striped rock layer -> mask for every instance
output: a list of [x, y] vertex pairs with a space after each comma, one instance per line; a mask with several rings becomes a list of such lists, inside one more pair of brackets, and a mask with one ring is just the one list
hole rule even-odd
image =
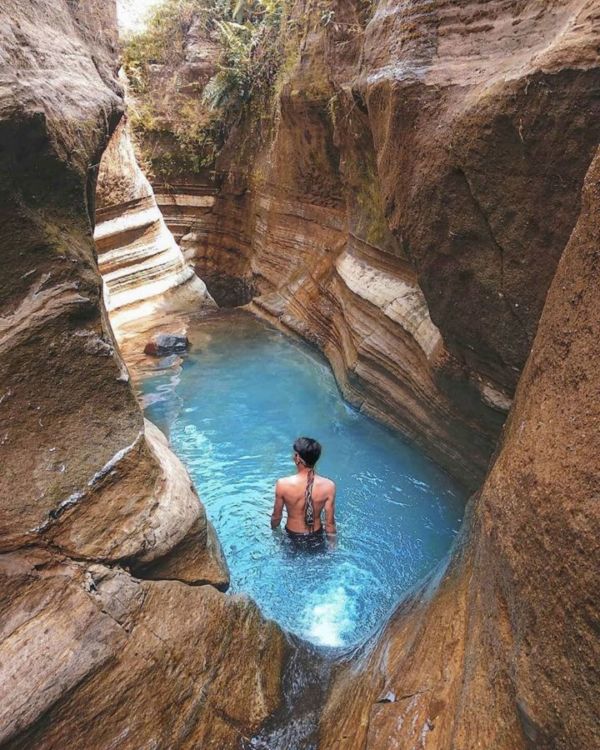
[[[297, 0], [288, 19], [285, 74], [278, 86], [275, 117], [238, 126], [222, 154], [213, 185], [214, 205], [177, 218], [183, 248], [222, 301], [251, 303], [251, 308], [319, 345], [328, 356], [346, 393], [366, 410], [396, 424], [457, 475], [481, 489], [471, 499], [459, 537], [448, 559], [399, 605], [387, 624], [337, 670], [320, 725], [319, 750], [477, 750], [577, 750], [600, 745], [597, 710], [600, 699], [597, 592], [600, 551], [598, 544], [599, 428], [598, 271], [600, 96], [600, 13], [594, 0], [440, 0], [332, 1], [325, 19], [320, 4]], [[173, 175], [177, 198], [204, 190], [204, 179]]]
[[[344, 393], [354, 404], [403, 431], [469, 487], [477, 487], [484, 477], [534, 337], [547, 289], [577, 217], [582, 183], [600, 133], [597, 56], [593, 53], [598, 23], [592, 3], [476, 2], [380, 1], [367, 14], [364, 2], [333, 2], [327, 25], [310, 3], [298, 0], [291, 9], [292, 26], [285, 32], [287, 57], [272, 116], [236, 127], [212, 174], [172, 174], [167, 185], [155, 185], [166, 221], [219, 304], [248, 304], [258, 313], [317, 344], [329, 358]], [[187, 62], [177, 73], [187, 80], [193, 73], [193, 59], [202, 46], [196, 32]], [[206, 76], [205, 66], [197, 82], [201, 88]]]
[[[251, 191], [239, 195], [230, 175], [214, 174], [170, 186], [155, 185], [157, 200], [168, 226], [178, 237], [184, 256], [191, 261], [218, 303], [224, 306], [245, 304], [257, 314], [316, 345], [327, 356], [346, 398], [366, 413], [395, 428], [419, 444], [458, 479], [472, 488], [480, 482], [511, 401], [505, 390], [489, 379], [466, 369], [448, 352], [438, 327], [432, 322], [429, 309], [413, 268], [386, 227], [376, 195], [371, 205], [363, 209], [352, 200], [322, 200], [297, 192], [298, 187], [261, 182]], [[298, 144], [280, 145], [281, 149], [295, 149], [298, 158], [304, 158]], [[296, 138], [294, 131], [279, 130], [278, 139]]]
[[[115, 77], [117, 47], [114, 4], [103, 0], [4, 0], [0, 7], [0, 462], [0, 733], [0, 745], [8, 750], [73, 748], [137, 750], [142, 747], [235, 747], [258, 728], [281, 702], [281, 671], [286, 649], [283, 633], [246, 599], [224, 595], [229, 573], [216, 536], [185, 470], [158, 429], [143, 418], [106, 314], [92, 233], [97, 164], [124, 111], [123, 92]], [[162, 275], [170, 284], [191, 276], [160, 225], [155, 206], [146, 203], [147, 218], [115, 224], [135, 236], [149, 232], [159, 260], [147, 285], [156, 292]], [[113, 301], [132, 303], [129, 287], [113, 276]], [[143, 242], [130, 241], [130, 252], [146, 257]], [[148, 193], [130, 194], [128, 198], [143, 199]], [[111, 230], [100, 241], [110, 242]]]
[[117, 332], [125, 323], [146, 318], [153, 318], [156, 314], [191, 305], [196, 309], [209, 308], [215, 306], [204, 284], [184, 258], [180, 248], [166, 225], [149, 182], [139, 167], [129, 135], [127, 125], [124, 120], [117, 128], [101, 160], [97, 192], [95, 240], [98, 256], [98, 263], [105, 285], [105, 302], [113, 324]]

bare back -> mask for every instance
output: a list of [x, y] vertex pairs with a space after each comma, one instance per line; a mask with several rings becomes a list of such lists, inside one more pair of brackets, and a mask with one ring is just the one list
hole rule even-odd
[[[277, 480], [275, 490], [275, 507], [271, 524], [278, 525], [281, 520], [281, 514], [285, 506], [287, 513], [286, 527], [291, 531], [299, 533], [305, 533], [310, 531], [305, 522], [305, 509], [308, 472], [303, 472]], [[312, 497], [314, 509], [314, 526], [313, 531], [320, 531], [322, 524], [321, 515], [325, 510], [325, 530], [329, 533], [335, 533], [335, 483], [331, 480], [315, 474], [312, 492]]]

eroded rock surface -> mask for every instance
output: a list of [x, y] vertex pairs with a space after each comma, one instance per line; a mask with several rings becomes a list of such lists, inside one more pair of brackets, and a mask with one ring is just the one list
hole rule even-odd
[[227, 285], [232, 277], [254, 296], [251, 308], [319, 345], [326, 352], [347, 395], [364, 409], [397, 425], [473, 487], [483, 476], [519, 380], [517, 394], [496, 460], [482, 490], [472, 499], [461, 536], [448, 562], [402, 604], [383, 630], [339, 670], [321, 725], [320, 750], [432, 748], [577, 748], [598, 746], [599, 650], [597, 641], [599, 436], [598, 319], [598, 228], [600, 221], [598, 146], [600, 76], [597, 54], [600, 24], [596, 2], [440, 2], [380, 0], [368, 19], [363, 2], [331, 2], [325, 21], [320, 6], [298, 1], [290, 14], [299, 42], [278, 89], [275, 127], [268, 129], [252, 153], [250, 132], [239, 127], [220, 157], [216, 181], [176, 185], [177, 201], [201, 194], [216, 200], [196, 215], [166, 212], [202, 275]]
[[[497, 459], [479, 495], [475, 497], [451, 563], [399, 608], [386, 628], [354, 664], [340, 671], [322, 725], [320, 750], [339, 749], [487, 747], [503, 749], [596, 747], [600, 742], [597, 708], [600, 698], [597, 592], [600, 587], [600, 563], [598, 496], [600, 485], [600, 377], [598, 372], [600, 313], [595, 290], [600, 282], [600, 153], [586, 175], [582, 210], [549, 291], [534, 346], [522, 376]], [[394, 702], [378, 702], [391, 692]]]
[[98, 264], [106, 286], [105, 299], [113, 327], [119, 332], [122, 325], [141, 319], [158, 318], [185, 309], [213, 309], [215, 305], [204, 284], [184, 258], [180, 248], [166, 225], [156, 202], [152, 187], [138, 165], [125, 121], [121, 121], [101, 160], [97, 191], [95, 241], [98, 252]]
[[[175, 581], [142, 582], [119, 570], [60, 561], [47, 555], [32, 556], [13, 553], [0, 558], [2, 605], [12, 616], [4, 623], [0, 648], [2, 684], [8, 688], [0, 713], [1, 741], [6, 748], [120, 747], [135, 750], [147, 746], [189, 748], [238, 748], [242, 738], [255, 731], [279, 703], [280, 677], [286, 646], [282, 633], [274, 623], [265, 623], [255, 604], [243, 598], [223, 596], [211, 586], [190, 587]], [[235, 676], [222, 668], [235, 653]]]
[[7, 0], [0, 9], [0, 253], [0, 466], [0, 682], [4, 699], [0, 714], [0, 744], [13, 748], [118, 747], [234, 747], [253, 732], [279, 704], [281, 670], [287, 647], [277, 626], [264, 620], [251, 601], [223, 596], [229, 577], [221, 549], [188, 475], [157, 428], [143, 420], [105, 310], [92, 235], [97, 164], [123, 112], [123, 93], [116, 79], [114, 4], [97, 2]]
[[[363, 409], [402, 430], [464, 482], [476, 488], [483, 477], [531, 344], [550, 280], [577, 217], [581, 184], [599, 137], [598, 21], [591, 3], [445, 3], [384, 1], [374, 4], [371, 17], [364, 2], [331, 2], [324, 23], [321, 9], [300, 0], [294, 4], [285, 32], [287, 57], [272, 114], [245, 128], [243, 123], [234, 130], [217, 163], [216, 179], [172, 174], [170, 190], [158, 185], [159, 203], [188, 256], [222, 303], [245, 303], [253, 296], [253, 310], [313, 341], [325, 352], [347, 397]], [[196, 32], [189, 48], [197, 54], [202, 45]], [[196, 88], [206, 80], [204, 67]]]
[[[600, 173], [597, 159], [589, 170], [580, 212], [580, 188], [598, 139], [597, 11], [592, 2], [395, 3], [381, 0], [369, 22], [362, 2], [333, 3], [328, 23], [303, 0], [292, 11], [301, 51], [288, 65], [278, 101], [278, 120], [253, 152], [242, 126], [225, 151], [217, 181], [200, 179], [159, 198], [197, 267], [254, 299], [254, 309], [317, 343], [327, 353], [347, 394], [366, 410], [395, 423], [471, 485], [482, 476], [536, 329], [548, 285], [569, 234], [494, 467], [471, 507], [453, 558], [400, 607], [385, 628], [347, 665], [340, 666], [321, 724], [320, 750], [405, 748], [584, 748], [598, 746], [599, 658], [597, 641], [599, 393], [598, 381]], [[0, 710], [0, 741], [7, 747], [237, 747], [281, 708], [281, 674], [291, 647], [246, 599], [223, 597], [228, 575], [216, 539], [182, 467], [157, 430], [142, 420], [104, 310], [92, 236], [96, 166], [123, 111], [122, 93], [117, 83], [112, 3], [6, 0], [0, 10], [0, 246], [3, 262], [0, 278], [0, 681], [9, 688]]]

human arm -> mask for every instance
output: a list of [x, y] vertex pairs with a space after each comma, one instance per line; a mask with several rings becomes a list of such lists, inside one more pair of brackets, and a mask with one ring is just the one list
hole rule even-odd
[[332, 481], [332, 486], [331, 491], [325, 503], [325, 531], [328, 536], [333, 536], [337, 533], [335, 517], [335, 508], [336, 488], [334, 483]]
[[284, 504], [280, 480], [277, 480], [275, 487], [275, 500], [273, 512], [271, 516], [271, 528], [275, 529], [279, 527], [281, 522]]

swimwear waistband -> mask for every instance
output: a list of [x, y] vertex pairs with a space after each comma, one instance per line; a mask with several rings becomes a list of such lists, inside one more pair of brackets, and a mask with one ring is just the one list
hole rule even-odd
[[290, 530], [286, 525], [285, 530], [289, 536], [295, 539], [309, 539], [314, 538], [323, 534], [324, 530], [323, 526], [317, 530], [312, 532], [297, 532]]

